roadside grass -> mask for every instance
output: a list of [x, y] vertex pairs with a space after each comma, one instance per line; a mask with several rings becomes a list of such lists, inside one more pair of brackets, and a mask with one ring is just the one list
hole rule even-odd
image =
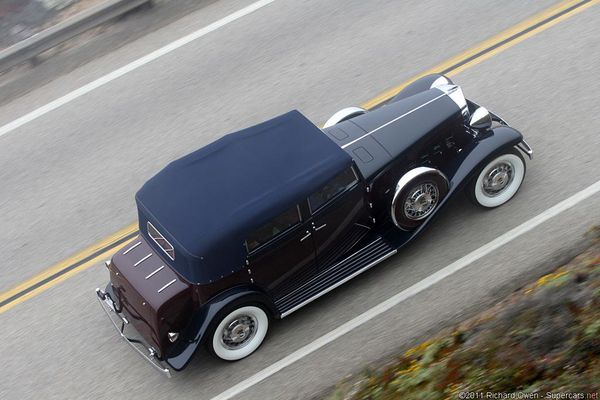
[[595, 239], [589, 248], [567, 264], [529, 284], [486, 311], [408, 350], [388, 365], [366, 370], [361, 375], [339, 383], [326, 400], [367, 400], [416, 399], [425, 400], [459, 399], [459, 392], [518, 392], [539, 393], [542, 399], [547, 392], [559, 393], [572, 392], [595, 393], [600, 392], [600, 227], [590, 230]]

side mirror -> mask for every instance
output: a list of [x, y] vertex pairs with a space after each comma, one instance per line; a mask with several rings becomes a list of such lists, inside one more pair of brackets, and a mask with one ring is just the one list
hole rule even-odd
[[484, 107], [479, 107], [473, 112], [469, 122], [470, 127], [481, 130], [486, 130], [492, 127], [492, 118], [488, 110]]

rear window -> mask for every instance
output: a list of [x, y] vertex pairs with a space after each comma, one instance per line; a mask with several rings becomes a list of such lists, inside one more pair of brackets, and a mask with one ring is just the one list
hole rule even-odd
[[171, 260], [175, 260], [175, 256], [174, 249], [170, 242], [166, 240], [158, 230], [149, 222], [147, 222], [147, 230], [148, 234], [151, 238], [163, 251]]
[[246, 245], [248, 252], [252, 251], [301, 222], [300, 214], [297, 206], [294, 207], [275, 218], [273, 220], [254, 231], [246, 238]]

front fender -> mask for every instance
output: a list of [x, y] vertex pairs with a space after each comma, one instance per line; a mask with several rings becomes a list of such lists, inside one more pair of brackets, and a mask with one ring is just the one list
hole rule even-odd
[[523, 139], [522, 133], [509, 126], [501, 125], [484, 134], [469, 146], [463, 150], [464, 156], [456, 160], [456, 162], [448, 167], [447, 175], [450, 179], [450, 185], [453, 191], [461, 189], [464, 185], [468, 183], [475, 173], [484, 165], [503, 152], [518, 145]]
[[185, 330], [181, 333], [180, 337], [167, 352], [165, 360], [173, 369], [179, 371], [185, 368], [198, 348], [204, 341], [206, 335], [211, 327], [211, 323], [216, 316], [226, 307], [235, 302], [243, 300], [249, 302], [257, 302], [265, 305], [273, 315], [275, 309], [272, 303], [264, 293], [254, 289], [246, 287], [237, 287], [218, 295], [195, 312], [192, 317]]
[[462, 149], [459, 156], [442, 171], [449, 180], [449, 189], [447, 195], [441, 200], [440, 204], [436, 209], [416, 230], [400, 234], [397, 243], [398, 247], [402, 246], [406, 244], [421, 233], [440, 212], [453, 196], [458, 192], [470, 181], [480, 168], [497, 156], [501, 153], [519, 144], [523, 139], [522, 133], [508, 126], [499, 126], [482, 135], [479, 139], [473, 141], [470, 145]]
[[403, 89], [390, 100], [390, 102], [393, 102], [404, 99], [435, 87], [448, 84], [453, 84], [453, 82], [447, 77], [441, 74], [436, 73], [434, 74], [426, 75], [412, 82]]

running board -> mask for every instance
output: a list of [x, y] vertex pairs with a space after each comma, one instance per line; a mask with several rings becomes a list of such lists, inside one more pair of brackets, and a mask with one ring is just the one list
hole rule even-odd
[[396, 253], [397, 249], [391, 245], [381, 237], [375, 240], [336, 264], [335, 264], [292, 292], [275, 300], [275, 305], [283, 318], [341, 285]]

